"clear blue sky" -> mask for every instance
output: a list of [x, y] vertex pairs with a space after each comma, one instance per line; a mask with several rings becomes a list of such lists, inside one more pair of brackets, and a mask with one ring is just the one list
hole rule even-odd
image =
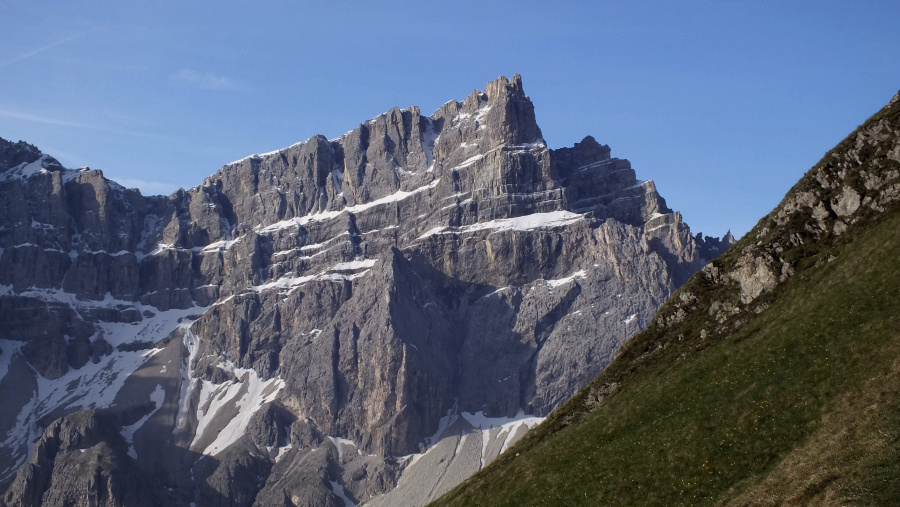
[[793, 183], [821, 156], [900, 90], [900, 1], [880, 1], [536, 2], [289, 2], [285, 1], [57, 2], [0, 0], [0, 137], [31, 142], [71, 167], [102, 168], [107, 176], [152, 195], [195, 185], [226, 163], [250, 154], [281, 148], [320, 133], [334, 138], [393, 106], [419, 105], [426, 115], [450, 99], [461, 99], [498, 76], [520, 73], [550, 148], [569, 146], [590, 134], [612, 148], [613, 155], [630, 160], [640, 179], [653, 179], [671, 207], [681, 211], [694, 232], [721, 235], [729, 228], [740, 236], [776, 205]]

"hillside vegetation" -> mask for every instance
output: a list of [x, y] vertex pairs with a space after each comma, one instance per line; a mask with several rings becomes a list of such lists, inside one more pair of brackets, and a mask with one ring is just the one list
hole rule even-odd
[[780, 205], [729, 251], [692, 278], [661, 309], [646, 331], [631, 339], [597, 379], [491, 465], [440, 499], [436, 505], [758, 505], [811, 504], [900, 505], [900, 211], [900, 102], [896, 98], [830, 152], [792, 188]]

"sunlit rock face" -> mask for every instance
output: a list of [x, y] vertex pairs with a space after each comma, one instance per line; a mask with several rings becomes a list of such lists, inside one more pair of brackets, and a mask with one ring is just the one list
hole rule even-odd
[[[570, 148], [548, 149], [519, 76], [498, 79], [426, 117], [416, 107], [391, 110], [332, 140], [318, 136], [284, 149], [231, 162], [194, 189], [148, 198], [104, 178], [96, 169], [69, 170], [31, 145], [0, 140], [0, 330], [0, 476], [9, 486], [0, 503], [30, 505], [70, 498], [102, 504], [242, 505], [280, 503], [340, 506], [367, 500], [425, 502], [477, 470], [602, 370], [625, 339], [643, 328], [670, 293], [699, 267], [720, 245], [693, 237], [678, 213], [671, 212], [651, 181], [639, 181], [627, 160], [612, 158], [609, 148], [588, 137]], [[449, 438], [482, 438], [442, 473], [413, 464], [436, 459]]]

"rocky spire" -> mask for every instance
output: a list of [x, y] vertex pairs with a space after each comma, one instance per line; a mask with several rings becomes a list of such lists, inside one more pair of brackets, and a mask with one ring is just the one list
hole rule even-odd
[[484, 91], [473, 90], [472, 94], [463, 102], [460, 111], [461, 115], [471, 114], [480, 119], [480, 126], [483, 126], [491, 148], [500, 145], [520, 145], [544, 142], [541, 131], [537, 124], [531, 99], [524, 93], [521, 75], [515, 74], [511, 81], [504, 76], [487, 83]]

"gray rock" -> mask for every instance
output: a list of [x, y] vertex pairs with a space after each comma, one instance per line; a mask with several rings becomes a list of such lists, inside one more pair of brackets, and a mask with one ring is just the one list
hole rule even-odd
[[66, 374], [69, 369], [69, 348], [64, 336], [58, 335], [44, 335], [29, 341], [19, 349], [31, 366], [43, 376], [49, 379], [56, 379]]
[[730, 230], [720, 239], [716, 237], [705, 236], [701, 233], [697, 233], [694, 239], [700, 251], [700, 255], [703, 264], [713, 260], [725, 252], [736, 242]]

